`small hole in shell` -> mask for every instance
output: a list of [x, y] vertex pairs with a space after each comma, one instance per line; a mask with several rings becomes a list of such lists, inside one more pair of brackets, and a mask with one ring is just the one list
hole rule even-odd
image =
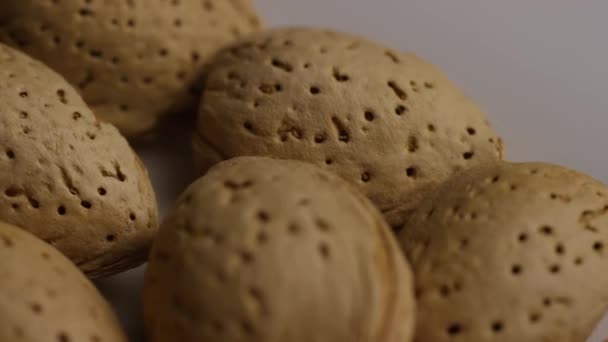
[[494, 333], [498, 333], [502, 332], [504, 327], [502, 322], [500, 321], [495, 321], [494, 323], [493, 321], [491, 328]]
[[363, 172], [361, 176], [361, 180], [365, 183], [369, 182], [371, 178], [370, 173], [366, 172]]
[[522, 266], [517, 264], [512, 266], [511, 271], [513, 275], [518, 275], [522, 273]]
[[529, 320], [531, 323], [535, 323], [539, 322], [541, 318], [541, 314], [539, 313], [534, 312], [529, 315]]
[[371, 122], [372, 121], [375, 119], [375, 115], [372, 111], [368, 110], [369, 111], [366, 111], [364, 115], [366, 120]]
[[326, 138], [326, 135], [323, 133], [319, 133], [315, 135], [314, 139], [315, 143], [319, 144], [325, 142]]
[[518, 241], [524, 243], [522, 242], [526, 242], [528, 239], [528, 235], [525, 233], [521, 233], [518, 237]]
[[604, 248], [604, 244], [601, 242], [598, 241], [593, 244], [593, 249], [597, 252], [602, 252]]
[[453, 323], [448, 326], [447, 331], [448, 335], [452, 336], [459, 335], [462, 331], [463, 329], [461, 324], [457, 323]]
[[319, 252], [322, 258], [326, 260], [330, 258], [330, 250], [329, 246], [325, 243], [321, 243], [319, 246]]
[[416, 177], [418, 172], [417, 171], [416, 167], [408, 167], [406, 170], [406, 175], [411, 178], [415, 178]]
[[395, 114], [399, 115], [400, 116], [407, 112], [409, 110], [403, 105], [398, 105], [395, 109]]
[[57, 342], [70, 342], [70, 338], [68, 334], [65, 332], [59, 332], [57, 336]]
[[543, 226], [540, 228], [540, 232], [545, 235], [552, 235], [553, 233], [553, 228], [549, 226]]
[[262, 222], [265, 223], [267, 223], [270, 219], [269, 214], [267, 212], [263, 211], [259, 211], [257, 214], [258, 219]]

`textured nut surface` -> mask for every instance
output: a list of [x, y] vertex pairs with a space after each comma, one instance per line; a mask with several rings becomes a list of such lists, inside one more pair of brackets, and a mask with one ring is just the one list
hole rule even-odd
[[61, 342], [78, 341], [121, 342], [126, 340], [111, 309], [93, 285], [73, 264], [54, 248], [19, 228], [0, 222], [0, 273], [2, 277], [0, 284], [0, 341], [36, 342], [45, 341]]
[[413, 296], [410, 273], [391, 232], [379, 213], [368, 201], [335, 175], [306, 163], [258, 157], [241, 157], [219, 164], [184, 193], [162, 227], [152, 252], [144, 292], [145, 313], [151, 341], [287, 341], [300, 342], [372, 341], [377, 342], [410, 341], [413, 325]]
[[92, 278], [117, 272], [139, 264], [145, 259], [148, 247], [157, 229], [158, 224], [155, 198], [146, 170], [128, 144], [113, 126], [98, 122], [79, 96], [62, 78], [40, 63], [13, 49], [0, 45], [0, 220], [22, 227], [58, 248]]
[[200, 94], [199, 79], [202, 67], [208, 57], [223, 45], [258, 28], [259, 24], [249, 0], [162, 0], [156, 1], [134, 0], [107, 0], [101, 1], [67, 0], [56, 1], [20, 0], [0, 2], [0, 41], [21, 49], [41, 60], [64, 76], [79, 90], [85, 100], [100, 118], [115, 125], [127, 136], [140, 136], [151, 131], [162, 115], [192, 109]]
[[605, 272], [608, 262], [608, 188], [586, 176], [557, 166], [542, 164], [505, 164], [492, 167], [480, 168], [466, 175], [460, 175], [449, 181], [424, 202], [399, 236], [400, 242], [414, 269], [418, 302], [417, 341], [433, 342], [446, 341], [520, 341], [525, 342], [548, 341], [584, 341], [608, 306], [608, 277]]
[[400, 54], [380, 45], [351, 35], [314, 29], [290, 28], [274, 30], [253, 35], [219, 54], [211, 64], [199, 115], [198, 132], [194, 139], [195, 156], [203, 169], [220, 160], [241, 155], [262, 155], [307, 161], [334, 171], [367, 195], [383, 212], [391, 225], [399, 225], [400, 213], [409, 211], [426, 193], [456, 170], [499, 159], [502, 151], [500, 141], [489, 126], [482, 112], [433, 66], [411, 54]]

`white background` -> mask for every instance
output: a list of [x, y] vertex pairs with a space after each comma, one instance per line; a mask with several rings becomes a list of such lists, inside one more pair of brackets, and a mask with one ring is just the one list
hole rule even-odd
[[[608, 145], [608, 86], [608, 1], [603, 0], [302, 0], [256, 0], [258, 7], [268, 26], [289, 25], [313, 25], [357, 33], [383, 42], [403, 51], [412, 51], [431, 61], [442, 69], [474, 99], [484, 107], [491, 122], [505, 140], [508, 159], [520, 161], [547, 161], [561, 164], [588, 173], [604, 182], [608, 181], [608, 164], [605, 160], [605, 149]], [[163, 213], [191, 178], [188, 146], [185, 137], [171, 142], [137, 148], [151, 171]], [[134, 341], [139, 341], [142, 337], [139, 308], [142, 268], [98, 283], [99, 287], [116, 306]], [[596, 342], [608, 334], [608, 323], [604, 330], [590, 340]]]

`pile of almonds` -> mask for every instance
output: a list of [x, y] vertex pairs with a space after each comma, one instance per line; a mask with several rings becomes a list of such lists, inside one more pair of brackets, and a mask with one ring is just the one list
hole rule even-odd
[[[552, 164], [503, 162], [503, 145], [480, 109], [435, 67], [411, 53], [402, 53], [352, 34], [303, 27], [264, 29], [249, 0], [167, 0], [150, 3], [142, 0], [5, 0], [0, 5], [0, 280], [0, 341], [115, 342], [127, 340], [112, 310], [89, 280], [117, 274], [147, 262], [143, 306], [148, 341], [341, 342], [584, 341], [608, 307], [608, 279], [602, 272], [608, 265], [608, 188], [590, 177]], [[149, 175], [127, 140], [143, 143], [173, 138], [158, 133], [177, 120], [190, 120], [195, 132], [172, 132], [192, 136], [193, 157], [200, 178], [186, 189], [161, 223]]]

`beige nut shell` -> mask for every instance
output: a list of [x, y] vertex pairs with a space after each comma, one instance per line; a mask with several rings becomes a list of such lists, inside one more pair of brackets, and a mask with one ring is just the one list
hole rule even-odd
[[385, 342], [410, 341], [413, 325], [413, 295], [409, 270], [386, 223], [365, 197], [356, 193], [336, 176], [306, 163], [258, 157], [243, 157], [220, 163], [184, 193], [163, 225], [152, 252], [146, 279], [144, 295], [145, 314], [151, 341], [190, 341], [329, 342]]
[[584, 341], [608, 307], [608, 277], [605, 272], [608, 262], [608, 188], [587, 176], [557, 166], [537, 163], [505, 164], [476, 169], [469, 174], [460, 175], [449, 181], [423, 203], [399, 236], [400, 242], [414, 269], [416, 284], [418, 313], [416, 341], [433, 342], [449, 341], [492, 342], [504, 341], [533, 342], [544, 341], [559, 342]]
[[143, 262], [158, 226], [156, 201], [146, 170], [126, 141], [113, 126], [97, 121], [80, 97], [67, 82], [42, 64], [13, 49], [0, 45], [0, 219], [25, 229], [59, 249], [91, 277], [98, 277], [122, 271]]
[[156, 1], [138, 0], [116, 0], [92, 1], [70, 0], [52, 1], [21, 0], [0, 2], [0, 41], [12, 45], [41, 60], [61, 74], [77, 88], [98, 117], [115, 125], [128, 137], [139, 137], [152, 135], [162, 116], [194, 109], [200, 95], [200, 78], [204, 63], [217, 49], [241, 36], [259, 28], [260, 24], [249, 0], [160, 0]]
[[283, 28], [256, 34], [241, 41], [218, 55], [211, 64], [199, 114], [198, 133], [194, 139], [195, 158], [203, 169], [220, 160], [242, 155], [262, 155], [307, 161], [336, 172], [369, 197], [383, 212], [391, 225], [400, 225], [397, 219], [413, 208], [420, 199], [440, 182], [457, 170], [498, 160], [502, 150], [499, 139], [489, 126], [481, 110], [432, 65], [411, 54], [401, 54], [383, 46], [349, 34], [303, 28]]
[[126, 339], [110, 307], [90, 281], [67, 259], [54, 248], [19, 228], [0, 222], [0, 273], [2, 277], [0, 284], [0, 341], [36, 342], [47, 341], [59, 342], [80, 341], [126, 342]]

